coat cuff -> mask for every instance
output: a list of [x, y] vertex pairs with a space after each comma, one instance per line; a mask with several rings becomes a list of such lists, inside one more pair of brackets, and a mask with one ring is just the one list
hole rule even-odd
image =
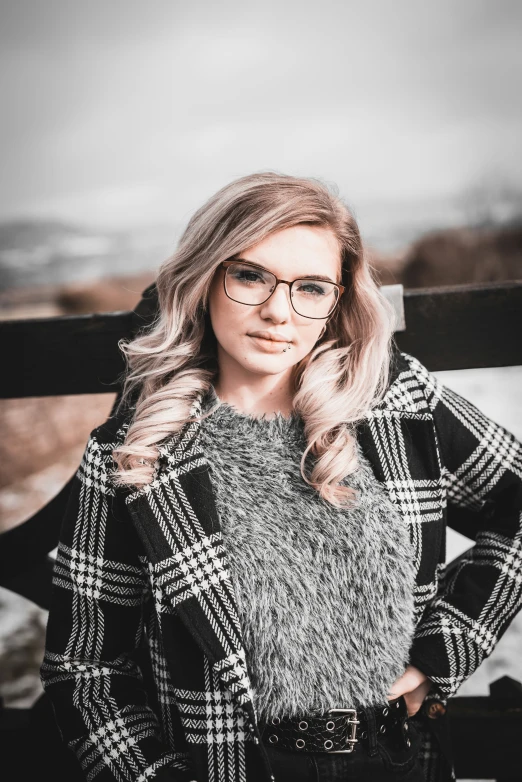
[[417, 668], [431, 680], [432, 684], [430, 694], [444, 702], [456, 693], [462, 682], [461, 680], [449, 675], [446, 652], [441, 638], [433, 635], [422, 637], [415, 637], [409, 652], [409, 663]]

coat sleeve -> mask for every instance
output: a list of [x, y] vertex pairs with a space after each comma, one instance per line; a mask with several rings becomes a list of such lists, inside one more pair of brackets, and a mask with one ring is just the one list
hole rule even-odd
[[45, 655], [41, 670], [42, 683], [51, 701], [63, 740], [77, 755], [86, 778], [100, 782], [111, 780], [142, 782], [153, 780], [187, 782], [195, 776], [189, 773], [188, 755], [162, 744], [157, 716], [149, 705], [140, 670], [133, 661], [132, 654], [143, 639], [145, 614], [150, 596], [146, 571], [140, 561], [138, 545], [132, 526], [119, 519], [116, 491], [110, 480], [114, 443], [106, 443], [95, 429], [89, 440], [80, 466], [74, 479], [66, 513], [62, 525], [54, 571], [51, 604], [47, 630]]
[[437, 597], [427, 608], [417, 628], [409, 661], [426, 674], [444, 696], [451, 696], [491, 653], [513, 618], [522, 606], [522, 445], [509, 431], [489, 419], [471, 403], [443, 385], [418, 362], [409, 358], [411, 366], [425, 392], [427, 402], [432, 412], [440, 450], [442, 479], [446, 489], [448, 524], [474, 540], [474, 546], [451, 565]]

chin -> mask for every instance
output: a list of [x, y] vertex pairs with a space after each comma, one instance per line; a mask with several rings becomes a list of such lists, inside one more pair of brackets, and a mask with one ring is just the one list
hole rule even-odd
[[243, 358], [243, 360], [238, 362], [247, 370], [256, 374], [278, 374], [297, 362], [290, 361], [285, 352], [283, 355], [277, 354], [261, 359], [257, 356], [251, 358], [251, 360]]

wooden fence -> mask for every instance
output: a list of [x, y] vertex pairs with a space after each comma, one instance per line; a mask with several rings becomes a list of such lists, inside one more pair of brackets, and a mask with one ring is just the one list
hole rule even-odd
[[[125, 368], [117, 341], [131, 336], [149, 323], [155, 308], [155, 288], [150, 285], [135, 311], [94, 315], [0, 322], [0, 335], [3, 347], [3, 377], [0, 387], [0, 398], [10, 398], [112, 392], [119, 390], [118, 379]], [[522, 365], [522, 281], [497, 284], [410, 290], [397, 297], [397, 286], [391, 286], [399, 322], [405, 320], [396, 333], [396, 341], [401, 349], [415, 356], [432, 371], [452, 369]], [[489, 697], [457, 697], [449, 700], [448, 710], [454, 747], [457, 776], [461, 779], [495, 779], [499, 782], [513, 782], [522, 778], [522, 685], [507, 676], [491, 684]], [[69, 488], [68, 483], [52, 501], [24, 523], [0, 536], [0, 585], [26, 597], [45, 608], [49, 606], [52, 560], [48, 555], [56, 546]], [[0, 709], [0, 736], [9, 740], [14, 754], [18, 745], [26, 746], [28, 736], [45, 735], [45, 721], [51, 718], [43, 695], [33, 709]]]

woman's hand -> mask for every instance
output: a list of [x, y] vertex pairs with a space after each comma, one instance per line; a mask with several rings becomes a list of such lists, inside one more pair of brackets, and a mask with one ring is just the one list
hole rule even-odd
[[425, 674], [412, 665], [408, 665], [403, 675], [395, 681], [389, 694], [389, 699], [393, 699], [403, 695], [406, 703], [408, 715], [410, 717], [417, 713], [431, 687], [431, 682]]

